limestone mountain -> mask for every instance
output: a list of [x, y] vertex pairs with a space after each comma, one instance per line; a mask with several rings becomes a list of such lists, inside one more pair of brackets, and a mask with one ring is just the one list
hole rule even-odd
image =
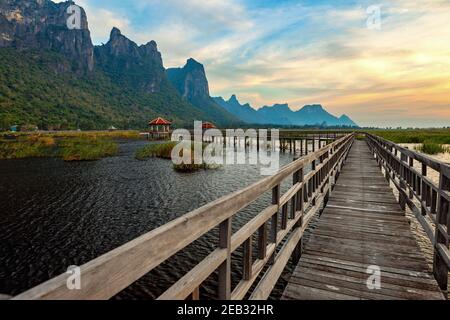
[[191, 58], [182, 68], [165, 69], [162, 56], [153, 40], [140, 46], [123, 35], [119, 29], [113, 27], [108, 43], [98, 46], [92, 44], [86, 13], [82, 8], [77, 6], [80, 14], [79, 28], [70, 28], [67, 23], [74, 9], [75, 3], [71, 1], [56, 3], [50, 0], [0, 0], [0, 130], [15, 124], [37, 124], [40, 128], [85, 129], [103, 129], [113, 125], [120, 128], [145, 128], [148, 120], [156, 116], [163, 116], [174, 121], [175, 125], [192, 126], [194, 120], [213, 121], [217, 126], [227, 127], [238, 126], [244, 123], [292, 125], [313, 124], [342, 125], [355, 125], [346, 115], [338, 118], [328, 113], [320, 106], [308, 106], [296, 112], [292, 111], [287, 104], [264, 107], [257, 111], [248, 104], [241, 105], [234, 95], [227, 101], [221, 98], [211, 98], [207, 76], [203, 65]]
[[253, 108], [248, 104], [240, 104], [236, 96], [237, 95], [232, 95], [229, 100], [225, 101], [222, 97], [215, 97], [213, 98], [215, 102], [226, 110], [240, 119], [245, 122], [257, 124], [264, 123], [264, 119], [262, 115], [261, 115]]
[[264, 106], [256, 112], [261, 115], [265, 122], [269, 121], [268, 123], [274, 124], [289, 125], [293, 125], [294, 121], [292, 118], [293, 114], [292, 110], [289, 108], [288, 104], [275, 104], [271, 106]]
[[208, 80], [207, 79], [205, 70], [203, 65], [190, 57], [182, 68], [171, 68], [167, 69], [167, 75], [169, 80], [178, 91], [184, 99], [200, 109], [208, 113], [210, 117], [207, 121], [220, 122], [227, 124], [237, 123], [241, 121], [234, 115], [230, 113], [219, 105], [210, 97]]
[[[67, 21], [70, 15], [67, 12], [68, 7], [74, 3], [70, 1], [63, 3], [55, 3], [49, 0], [2, 0], [0, 3], [0, 47], [11, 47], [21, 50], [33, 49], [38, 50], [48, 50], [58, 52], [71, 60], [70, 67], [78, 71], [92, 71], [94, 67], [94, 48], [91, 39], [88, 27], [88, 23], [85, 11], [80, 7], [81, 13], [80, 29], [71, 29], [67, 28]], [[67, 69], [64, 65], [60, 65], [61, 70]]]
[[147, 92], [160, 92], [162, 84], [166, 79], [161, 53], [157, 50], [157, 45], [155, 41], [151, 41], [144, 45], [139, 46], [134, 42], [123, 35], [119, 29], [113, 27], [108, 43], [95, 47], [95, 58], [96, 66], [120, 84], [142, 89]]
[[165, 70], [162, 57], [154, 40], [140, 46], [126, 37], [116, 27], [112, 30], [108, 43], [94, 47], [92, 43], [85, 11], [80, 7], [81, 20], [79, 29], [68, 28], [67, 22], [74, 2], [70, 1], [55, 3], [49, 0], [0, 0], [0, 129], [5, 129], [14, 124], [37, 124], [40, 128], [83, 129], [103, 129], [113, 125], [120, 128], [145, 128], [148, 120], [156, 116], [163, 116], [173, 121], [175, 125], [187, 127], [192, 126], [194, 120], [214, 121], [219, 126], [231, 125], [238, 122], [237, 118], [222, 109], [208, 100], [198, 101], [198, 107], [182, 97], [168, 79]]
[[339, 118], [340, 123], [343, 123], [349, 126], [353, 126], [357, 127], [358, 125], [348, 116], [344, 114], [340, 117]]
[[277, 104], [270, 106], [265, 106], [257, 110], [250, 106], [250, 104], [241, 104], [237, 99], [236, 95], [232, 95], [230, 99], [226, 101], [221, 97], [215, 97], [214, 100], [225, 109], [236, 116], [240, 119], [246, 122], [256, 124], [266, 124], [290, 126], [336, 126], [357, 127], [357, 124], [344, 114], [339, 118], [331, 114], [320, 105], [307, 105], [297, 111], [293, 111], [288, 104]]
[[331, 114], [325, 110], [322, 106], [323, 105], [316, 104], [312, 105], [306, 105], [296, 112], [294, 112], [294, 121], [301, 121], [306, 124], [309, 125], [321, 124], [325, 124], [329, 126], [348, 126], [355, 125], [349, 123], [341, 122], [339, 118]]
[[167, 69], [167, 74], [169, 79], [182, 96], [188, 100], [201, 99], [209, 97], [209, 86], [205, 71], [204, 66], [195, 60], [191, 58], [187, 60], [185, 67], [179, 68], [171, 68]]

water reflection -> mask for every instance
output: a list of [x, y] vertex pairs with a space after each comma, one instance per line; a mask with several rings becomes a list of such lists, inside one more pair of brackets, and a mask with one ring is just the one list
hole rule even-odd
[[[134, 159], [134, 151], [147, 142], [135, 141], [120, 144], [120, 152], [117, 156], [93, 162], [67, 163], [57, 159], [32, 159], [0, 161], [0, 266], [0, 293], [15, 295], [64, 272], [69, 265], [80, 265], [138, 236], [217, 198], [244, 187], [262, 178], [258, 165], [244, 165], [224, 166], [218, 169], [191, 173], [179, 173], [174, 171], [170, 161], [159, 159], [140, 161]], [[123, 292], [117, 298], [145, 299], [155, 297], [211, 251], [215, 245], [215, 234], [211, 233], [201, 239]], [[266, 194], [240, 213], [235, 220], [235, 229], [250, 219], [270, 202], [270, 194]], [[280, 166], [293, 160], [288, 153], [280, 155]], [[213, 296], [214, 290], [206, 286], [204, 294]], [[286, 181], [282, 190], [287, 189], [291, 181]]]

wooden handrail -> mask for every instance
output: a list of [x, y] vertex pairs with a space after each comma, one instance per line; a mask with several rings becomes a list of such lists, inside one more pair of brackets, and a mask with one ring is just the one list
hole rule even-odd
[[[370, 133], [366, 133], [368, 145], [376, 157], [380, 167], [384, 168], [387, 180], [393, 182], [399, 192], [399, 202], [403, 210], [408, 206], [415, 216], [428, 236], [434, 248], [433, 273], [441, 289], [445, 291], [448, 289], [448, 274], [450, 270], [450, 253], [449, 249], [450, 229], [450, 166], [444, 163], [414, 151], [402, 147], [392, 142]], [[427, 178], [428, 166], [439, 173], [439, 185]], [[414, 168], [414, 161], [418, 161], [421, 165], [421, 173]]]
[[[69, 290], [66, 285], [68, 274], [62, 274], [13, 298], [16, 299], [109, 299], [184, 248], [219, 225], [219, 242], [217, 248], [159, 297], [162, 299], [184, 299], [191, 295], [198, 299], [199, 286], [215, 271], [219, 269], [219, 299], [243, 299], [266, 265], [271, 264], [250, 297], [257, 299], [267, 298], [291, 255], [298, 258], [301, 250], [301, 238], [310, 220], [328, 198], [333, 184], [333, 179], [340, 171], [354, 139], [354, 134], [349, 134], [316, 151], [281, 168], [277, 174], [265, 178], [245, 188], [211, 202], [133, 240], [81, 266], [81, 290]], [[231, 226], [233, 216], [271, 189], [273, 196], [273, 203], [232, 235]], [[231, 288], [231, 253], [240, 247], [244, 246], [244, 277], [234, 289]], [[284, 195], [280, 195], [280, 186], [283, 180], [293, 175], [293, 185]], [[255, 233], [258, 235], [258, 259], [252, 262], [251, 240]], [[304, 176], [304, 171], [311, 163], [312, 171]], [[267, 223], [271, 221], [270, 237], [267, 236]], [[277, 228], [281, 214], [281, 230]], [[282, 245], [281, 249], [276, 252], [278, 245]]]

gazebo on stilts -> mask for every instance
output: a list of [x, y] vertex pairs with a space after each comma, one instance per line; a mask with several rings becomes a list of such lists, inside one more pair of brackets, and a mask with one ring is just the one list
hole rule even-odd
[[149, 138], [158, 140], [162, 139], [166, 139], [170, 138], [171, 130], [171, 122], [161, 117], [159, 117], [149, 122]]

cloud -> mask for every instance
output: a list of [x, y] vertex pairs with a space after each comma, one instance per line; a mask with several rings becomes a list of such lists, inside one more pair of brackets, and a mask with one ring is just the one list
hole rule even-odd
[[205, 64], [212, 94], [227, 96], [235, 92], [242, 101], [247, 101], [256, 107], [286, 101], [294, 108], [300, 108], [303, 104], [322, 103], [332, 112], [339, 114], [346, 113], [362, 124], [379, 125], [399, 123], [428, 125], [434, 116], [436, 125], [448, 124], [450, 120], [450, 41], [450, 2], [446, 0], [387, 0], [382, 2], [381, 30], [370, 30], [366, 27], [367, 7], [374, 2], [363, 0], [357, 4], [327, 4], [323, 1], [287, 1], [213, 0], [206, 1], [156, 0], [121, 1], [84, 0], [78, 1], [87, 11], [95, 43], [107, 41], [111, 27], [116, 26], [137, 43], [145, 43], [152, 39], [158, 42], [166, 67], [183, 65], [187, 58], [193, 57]]

